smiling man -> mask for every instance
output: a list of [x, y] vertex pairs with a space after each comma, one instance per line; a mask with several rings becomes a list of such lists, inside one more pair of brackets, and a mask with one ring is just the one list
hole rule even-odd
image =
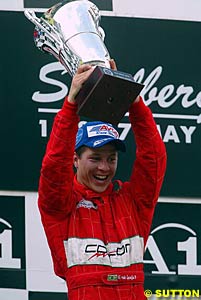
[[[136, 157], [129, 182], [113, 181], [117, 167], [119, 151], [125, 151], [125, 145], [119, 138], [117, 130], [110, 124], [99, 121], [93, 122], [88, 122], [78, 129], [79, 118], [77, 114], [77, 105], [75, 97], [81, 87], [94, 69], [88, 65], [82, 65], [78, 70], [72, 81], [71, 88], [62, 108], [56, 117], [43, 161], [39, 187], [39, 207], [43, 223], [53, 260], [55, 273], [66, 280], [69, 300], [140, 300], [145, 299], [143, 285], [144, 281], [143, 262], [144, 249], [149, 233], [155, 207], [163, 181], [166, 165], [166, 151], [149, 108], [145, 106], [141, 96], [137, 98], [129, 108], [129, 116], [136, 143]], [[77, 169], [74, 175], [73, 165]]]
[[108, 186], [111, 182], [116, 172], [117, 166], [118, 157], [117, 150], [125, 151], [125, 146], [123, 142], [119, 139], [119, 135], [117, 131], [109, 124], [102, 122], [88, 122], [79, 129], [77, 134], [75, 150], [74, 161], [74, 165], [77, 170], [77, 180], [84, 185], [95, 191], [99, 193], [103, 192]]

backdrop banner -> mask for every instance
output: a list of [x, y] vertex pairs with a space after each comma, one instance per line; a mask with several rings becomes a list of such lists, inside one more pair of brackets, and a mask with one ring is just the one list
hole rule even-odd
[[[167, 148], [168, 158], [167, 172], [162, 191], [162, 196], [195, 197], [200, 197], [201, 133], [201, 87], [200, 76], [201, 62], [200, 58], [201, 48], [200, 35], [201, 23], [195, 22], [109, 17], [102, 17], [101, 23], [107, 33], [105, 42], [110, 52], [116, 60], [118, 68], [133, 75], [135, 80], [146, 85], [141, 93], [145, 102], [152, 110], [160, 132]], [[0, 189], [7, 190], [37, 190], [40, 167], [42, 158], [55, 114], [61, 107], [70, 86], [71, 78], [65, 71], [63, 66], [52, 57], [41, 52], [35, 47], [33, 40], [33, 32], [34, 26], [27, 20], [22, 12], [2, 12], [0, 14], [1, 28], [7, 28], [1, 34], [1, 41], [0, 95], [1, 110], [0, 127], [2, 141], [0, 151], [1, 162], [0, 183]], [[127, 153], [121, 155], [117, 176], [123, 180], [127, 179], [131, 169], [135, 148], [131, 133], [128, 117], [126, 115], [118, 125], [121, 135], [127, 146]]]
[[[24, 7], [27, 8], [35, 8], [33, 7], [42, 8], [48, 8], [54, 5], [56, 5], [54, 4], [60, 1], [57, 1], [57, 2], [54, 0], [39, 0], [41, 1], [35, 0], [24, 0]], [[113, 10], [112, 9], [112, 0], [93, 0], [92, 2], [97, 5], [100, 10], [109, 11]], [[71, 0], [69, 0], [70, 3]], [[68, 2], [67, 0], [66, 2]]]

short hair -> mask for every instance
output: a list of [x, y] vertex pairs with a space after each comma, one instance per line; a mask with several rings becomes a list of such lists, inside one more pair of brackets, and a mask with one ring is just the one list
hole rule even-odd
[[80, 156], [81, 158], [81, 156], [85, 151], [85, 150], [90, 147], [85, 146], [82, 146], [77, 149], [75, 151], [79, 158]]
[[[86, 150], [87, 149], [99, 149], [97, 148], [91, 148], [84, 145], [75, 150], [75, 153], [78, 155], [79, 159]], [[113, 141], [112, 141], [107, 144], [113, 145], [116, 151], [118, 151], [118, 149], [116, 143]]]

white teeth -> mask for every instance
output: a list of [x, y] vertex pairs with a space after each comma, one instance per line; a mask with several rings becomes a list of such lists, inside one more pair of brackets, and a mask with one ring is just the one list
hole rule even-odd
[[103, 180], [107, 179], [107, 176], [96, 175], [98, 176], [94, 176], [98, 179]]

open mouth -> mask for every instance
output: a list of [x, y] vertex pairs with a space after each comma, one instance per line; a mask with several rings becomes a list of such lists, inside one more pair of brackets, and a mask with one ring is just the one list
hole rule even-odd
[[98, 175], [94, 176], [95, 179], [100, 181], [104, 181], [108, 179], [108, 175], [103, 175], [105, 176], [101, 175]]

